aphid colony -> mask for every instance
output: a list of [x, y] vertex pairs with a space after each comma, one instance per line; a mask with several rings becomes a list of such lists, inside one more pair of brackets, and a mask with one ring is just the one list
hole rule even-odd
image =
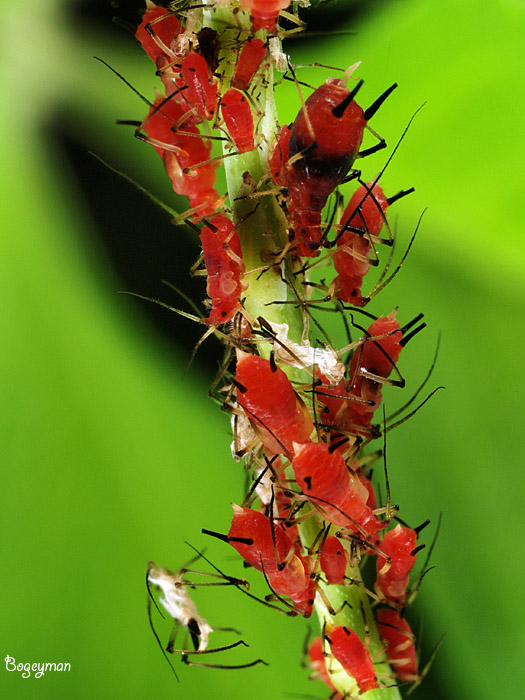
[[[422, 328], [421, 315], [401, 326], [396, 311], [377, 317], [367, 312], [367, 328], [359, 326], [348, 310], [359, 311], [384, 285], [384, 274], [368, 294], [362, 292], [364, 276], [378, 262], [377, 245], [392, 246], [393, 238], [386, 217], [388, 206], [411, 189], [388, 198], [377, 180], [365, 183], [353, 164], [387, 145], [379, 136], [376, 145], [361, 149], [368, 123], [397, 85], [392, 85], [366, 109], [355, 102], [363, 81], [347, 88], [352, 72], [325, 81], [305, 99], [292, 124], [281, 126], [271, 143], [258, 127], [264, 112], [260, 91], [272, 81], [279, 14], [290, 2], [243, 0], [232, 15], [232, 23], [246, 8], [248, 20], [222, 29], [204, 26], [202, 4], [168, 10], [149, 1], [136, 36], [153, 62], [164, 87], [135, 133], [158, 152], [176, 193], [188, 197], [190, 208], [185, 217], [199, 233], [210, 301], [209, 316], [201, 320], [218, 331], [234, 351], [235, 368], [224, 367], [223, 401], [234, 417], [234, 459], [243, 459], [253, 479], [243, 504], [233, 506], [233, 518], [227, 534], [213, 533], [236, 550], [247, 564], [263, 574], [269, 589], [267, 600], [289, 615], [311, 616], [317, 598], [328, 612], [320, 638], [312, 643], [309, 653], [314, 674], [334, 691], [350, 687], [358, 694], [395, 683], [392, 673], [382, 678], [375, 666], [390, 660], [392, 671], [402, 683], [420, 681], [414, 636], [404, 615], [417, 587], [411, 589], [409, 576], [417, 560], [419, 531], [397, 520], [397, 507], [390, 504], [390, 494], [381, 506], [372, 484], [370, 468], [374, 453], [363, 454], [364, 447], [387, 431], [386, 421], [378, 416], [384, 384], [404, 386], [397, 364], [405, 344]], [[315, 303], [339, 309], [360, 333], [340, 351], [290, 339], [287, 326], [250, 316], [242, 302], [250, 281], [244, 262], [238, 220], [216, 188], [216, 171], [223, 157], [211, 157], [214, 138], [226, 144], [224, 157], [259, 151], [267, 173], [256, 196], [276, 197], [285, 218], [288, 241], [271, 262], [261, 260], [260, 275], [283, 275], [281, 260], [290, 260], [298, 303], [307, 317]], [[197, 612], [172, 573], [150, 566], [147, 581], [162, 590], [161, 604], [178, 623], [189, 629], [197, 652], [205, 649], [211, 628]], [[343, 613], [330, 602], [331, 586], [357, 590], [366, 625], [358, 630], [337, 622]], [[308, 279], [313, 257], [335, 266], [333, 281], [320, 286], [323, 296], [314, 301]], [[358, 179], [358, 185], [345, 208], [335, 205], [330, 223], [325, 223], [326, 211], [340, 185]], [[371, 654], [364, 631], [376, 623], [383, 642], [378, 654]], [[361, 580], [359, 562], [376, 561], [372, 591]], [[213, 16], [215, 5], [208, 1], [205, 11]], [[344, 673], [352, 680], [340, 683]]]

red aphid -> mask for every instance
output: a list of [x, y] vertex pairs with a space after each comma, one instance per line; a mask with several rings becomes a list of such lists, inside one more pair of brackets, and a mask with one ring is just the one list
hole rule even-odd
[[309, 646], [308, 653], [311, 667], [314, 669], [316, 679], [323, 681], [333, 692], [334, 694], [330, 696], [331, 700], [338, 700], [343, 697], [341, 694], [337, 693], [337, 690], [333, 684], [326, 668], [326, 660], [323, 651], [323, 643], [321, 637], [316, 637]]
[[245, 153], [255, 149], [254, 136], [254, 127], [253, 118], [249, 101], [243, 93], [233, 88], [229, 88], [221, 99], [221, 113], [231, 138], [233, 139], [236, 149], [239, 154]]
[[399, 324], [396, 319], [396, 312], [394, 311], [387, 316], [379, 318], [370, 325], [367, 331], [367, 340], [359, 347], [355, 351], [351, 362], [349, 374], [352, 377], [356, 375], [360, 368], [386, 379], [390, 374], [401, 353], [402, 347], [401, 343], [403, 336]]
[[264, 29], [272, 33], [276, 33], [276, 21], [281, 10], [287, 8], [292, 0], [241, 0], [241, 5], [246, 8], [251, 10], [251, 17], [252, 27], [254, 32]]
[[264, 358], [238, 351], [236, 372], [237, 400], [254, 426], [267, 452], [277, 454], [293, 455], [293, 442], [307, 442], [313, 430], [313, 423], [306, 407], [293, 390], [292, 384], [284, 372]]
[[280, 526], [274, 525], [266, 515], [257, 511], [233, 505], [234, 512], [231, 526], [228, 535], [229, 542], [249, 564], [259, 571], [263, 571], [271, 587], [277, 594], [289, 596], [296, 608], [306, 616], [311, 615], [317, 583], [310, 577], [311, 567], [311, 559], [297, 554], [294, 544]]
[[279, 136], [275, 143], [270, 157], [269, 164], [270, 170], [274, 183], [280, 187], [286, 187], [286, 171], [285, 169], [288, 158], [289, 148], [289, 143], [291, 132], [291, 127], [286, 125], [281, 127]]
[[382, 397], [382, 383], [364, 374], [369, 373], [381, 378], [387, 379], [399, 357], [402, 347], [401, 342], [403, 336], [395, 316], [395, 311], [387, 316], [379, 318], [371, 324], [367, 331], [368, 339], [354, 351], [350, 365], [347, 395], [350, 399], [345, 402], [344, 412], [340, 418], [339, 427], [350, 432], [368, 435], [374, 413], [381, 403]]
[[[199, 216], [211, 216], [216, 212], [221, 200], [215, 188], [215, 178], [218, 164], [214, 162], [207, 163], [211, 156], [211, 142], [203, 138], [194, 123], [184, 122], [184, 134], [174, 129], [187, 112], [187, 107], [174, 99], [165, 100], [160, 94], [144, 121], [144, 130], [153, 146], [164, 162], [164, 166], [176, 193], [188, 197], [191, 207], [196, 209]], [[206, 163], [205, 165], [192, 169], [197, 163]]]
[[178, 194], [188, 196], [191, 207], [196, 209], [199, 216], [209, 216], [215, 213], [221, 200], [215, 188], [216, 170], [219, 165], [215, 162], [211, 162], [192, 170], [193, 165], [208, 161], [211, 155], [211, 142], [202, 138], [197, 127], [192, 122], [185, 122], [183, 127], [185, 134], [173, 129], [187, 113], [187, 107], [173, 99], [166, 100], [159, 95], [144, 122], [144, 129], [152, 144], [163, 160], [166, 171], [172, 182], [174, 191]]
[[377, 678], [374, 666], [368, 651], [359, 637], [354, 631], [346, 627], [338, 626], [334, 626], [328, 635], [332, 654], [343, 667], [348, 674], [355, 679], [361, 693], [378, 688]]
[[180, 92], [183, 98], [192, 108], [194, 108], [201, 119], [209, 121], [214, 117], [218, 101], [218, 86], [217, 81], [213, 78], [206, 59], [201, 55], [191, 50], [184, 58], [181, 65], [181, 72], [186, 89]]
[[320, 562], [321, 568], [329, 584], [343, 585], [347, 562], [346, 552], [340, 540], [334, 536], [328, 535], [322, 544], [320, 552]]
[[[161, 56], [171, 56], [171, 41], [176, 38], [182, 29], [181, 23], [173, 13], [162, 7], [155, 6], [150, 2], [144, 14], [143, 19], [136, 31], [135, 35], [142, 45], [149, 57], [155, 62]], [[147, 27], [151, 28], [149, 33]]]
[[254, 76], [265, 57], [266, 53], [266, 45], [260, 38], [251, 38], [245, 42], [239, 56], [231, 83], [232, 87], [245, 91], [249, 88], [251, 82]]
[[331, 452], [329, 446], [324, 443], [312, 442], [295, 446], [295, 454], [292, 460], [292, 465], [298, 486], [311, 503], [327, 520], [336, 525], [373, 535], [385, 525], [377, 518], [366, 504], [368, 497], [368, 492], [355, 474], [348, 469], [339, 451]]
[[[386, 533], [383, 539], [379, 544], [379, 548], [383, 555], [378, 555], [377, 568], [376, 591], [387, 601], [399, 606], [404, 606], [410, 572], [415, 564], [417, 555], [411, 553], [417, 548], [417, 533], [412, 529], [398, 524], [395, 528]], [[391, 559], [389, 563], [387, 557]]]
[[[385, 221], [384, 215], [388, 207], [388, 201], [381, 188], [377, 183], [374, 187], [361, 185], [353, 195], [340, 220], [342, 233], [337, 240], [338, 248], [334, 255], [334, 265], [339, 275], [334, 279], [336, 296], [343, 301], [350, 303], [356, 306], [362, 306], [364, 301], [361, 290], [363, 277], [368, 272], [370, 265], [371, 239], [379, 235]], [[363, 229], [363, 235], [346, 228], [348, 226]]]
[[414, 635], [409, 624], [397, 611], [390, 609], [380, 609], [377, 615], [379, 632], [386, 645], [386, 651], [397, 677], [402, 681], [409, 682], [416, 682], [420, 680]]
[[[321, 213], [329, 196], [344, 178], [358, 154], [362, 142], [366, 121], [363, 110], [353, 99], [354, 92], [347, 89], [339, 79], [330, 78], [310, 95], [292, 125], [289, 147], [290, 162], [286, 168], [286, 182], [288, 189], [288, 207], [292, 225], [298, 244], [298, 254], [305, 256], [316, 256], [321, 236]], [[303, 156], [294, 159], [297, 154]]]
[[243, 288], [242, 278], [245, 271], [245, 267], [243, 262], [239, 236], [231, 221], [225, 215], [216, 215], [201, 229], [200, 236], [207, 275], [207, 292], [212, 302], [210, 315], [206, 322], [213, 325], [219, 325], [230, 321], [239, 307], [239, 301]]

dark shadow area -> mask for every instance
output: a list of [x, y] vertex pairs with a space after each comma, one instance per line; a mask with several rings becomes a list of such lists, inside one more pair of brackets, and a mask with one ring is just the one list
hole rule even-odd
[[[182, 226], [175, 226], [169, 221], [169, 216], [130, 183], [109, 169], [88, 152], [85, 144], [80, 143], [66, 121], [60, 120], [60, 114], [49, 128], [48, 137], [68, 163], [83, 193], [99, 236], [95, 246], [104, 251], [104, 255], [120, 281], [118, 290], [133, 292], [165, 303], [190, 313], [196, 313], [181, 296], [164, 284], [163, 280], [170, 282], [196, 303], [203, 315], [206, 284], [204, 277], [191, 277], [189, 271], [199, 257], [200, 249], [196, 234]], [[182, 317], [156, 304], [129, 296], [129, 303], [155, 327], [169, 343], [175, 346], [189, 360], [193, 347], [208, 327]], [[196, 360], [210, 378], [217, 370], [223, 354], [221, 343], [210, 337], [197, 354]]]

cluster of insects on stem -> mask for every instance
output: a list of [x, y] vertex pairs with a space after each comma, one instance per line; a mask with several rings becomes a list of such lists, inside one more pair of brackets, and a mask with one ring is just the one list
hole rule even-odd
[[[225, 360], [212, 392], [232, 417], [234, 460], [243, 462], [250, 481], [242, 504], [233, 504], [232, 522], [226, 534], [203, 530], [238, 551], [246, 565], [262, 573], [269, 590], [264, 600], [249, 593], [247, 580], [226, 575], [201, 553], [213, 570], [207, 574], [185, 568], [174, 574], [151, 563], [146, 574], [151, 601], [175, 621], [165, 654], [179, 654], [185, 664], [202, 665], [194, 658], [244, 645], [244, 640], [208, 649], [211, 626], [199, 614], [188, 593], [204, 575], [200, 585], [227, 585], [288, 616], [310, 617], [315, 608], [321, 621], [321, 633], [308, 648], [312, 677], [325, 682], [335, 699], [388, 690], [394, 699], [400, 684], [418, 684], [425, 672], [419, 669], [415, 638], [405, 614], [427, 569], [428, 557], [417, 577], [410, 577], [423, 546], [418, 537], [428, 521], [414, 528], [399, 518], [399, 508], [391, 502], [385, 458], [386, 496], [378, 498], [372, 470], [385, 451], [369, 446], [420, 408], [409, 409], [418, 392], [396, 414], [377, 418], [384, 386], [403, 387], [405, 382], [397, 363], [406, 344], [426, 326], [420, 314], [402, 324], [397, 319], [397, 308], [377, 317], [365, 308], [400, 270], [414, 237], [396, 267], [391, 271], [395, 238], [386, 215], [391, 205], [413, 191], [413, 187], [385, 195], [380, 180], [397, 146], [378, 175], [366, 180], [355, 164], [387, 146], [369, 124], [397, 86], [392, 84], [364, 109], [358, 102], [363, 81], [354, 78], [358, 63], [311, 88], [309, 96], [279, 42], [288, 34], [301, 32], [303, 24], [288, 0], [208, 0], [199, 4], [181, 0], [163, 8], [148, 0], [136, 36], [152, 61], [163, 88], [151, 101], [141, 96], [149, 109], [141, 121], [120, 121], [135, 128], [135, 136], [157, 150], [175, 192], [188, 198], [189, 208], [175, 220], [188, 223], [198, 235], [203, 252], [198, 264], [207, 280], [208, 314], [179, 312], [207, 326], [202, 339], [213, 333], [225, 343]], [[290, 124], [279, 125], [273, 100], [274, 70], [297, 84], [298, 114]], [[318, 310], [339, 314], [348, 338], [341, 348], [334, 345], [318, 319]], [[363, 290], [370, 267], [378, 267], [383, 249], [389, 251], [375, 285]], [[228, 193], [219, 193], [216, 177], [219, 165], [225, 166]], [[356, 186], [345, 207], [340, 188], [345, 182]], [[176, 632], [183, 627], [187, 638], [180, 648], [175, 648]], [[243, 664], [207, 664], [222, 668], [239, 668], [262, 662], [258, 660]], [[314, 281], [317, 266], [333, 278]], [[324, 339], [311, 343], [311, 328]], [[367, 131], [376, 142], [362, 146]], [[214, 145], [223, 145], [223, 153], [215, 156]]]

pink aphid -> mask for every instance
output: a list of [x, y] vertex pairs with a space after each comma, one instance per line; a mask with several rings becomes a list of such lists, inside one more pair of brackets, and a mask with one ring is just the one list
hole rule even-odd
[[377, 518], [366, 504], [368, 497], [368, 492], [356, 475], [348, 469], [342, 455], [337, 451], [331, 452], [329, 446], [323, 443], [313, 442], [294, 446], [295, 452], [292, 464], [298, 486], [313, 506], [330, 522], [336, 525], [346, 527], [363, 534], [373, 535], [385, 525]]
[[415, 638], [409, 624], [397, 611], [390, 609], [380, 609], [377, 616], [379, 632], [386, 645], [386, 651], [397, 677], [402, 681], [409, 682], [418, 682], [421, 678], [418, 671], [418, 664], [415, 643]]
[[[361, 289], [363, 278], [368, 271], [370, 266], [371, 243], [374, 237], [378, 237], [385, 221], [384, 216], [388, 206], [388, 201], [383, 192], [382, 188], [377, 184], [373, 187], [361, 185], [353, 195], [341, 218], [341, 233], [337, 239], [338, 248], [334, 255], [334, 266], [339, 275], [334, 279], [336, 297], [343, 301], [358, 306], [362, 306], [366, 300], [362, 295]], [[363, 233], [356, 233], [355, 228], [361, 229]]]
[[292, 0], [241, 0], [241, 5], [246, 8], [251, 10], [251, 17], [252, 27], [254, 32], [264, 29], [271, 33], [276, 33], [276, 21], [281, 10], [287, 8]]
[[409, 578], [409, 574], [416, 562], [417, 534], [415, 530], [398, 524], [395, 528], [386, 533], [383, 539], [379, 544], [379, 548], [383, 555], [378, 555], [377, 564], [377, 577], [375, 587], [378, 594], [386, 601], [399, 606], [404, 606]]
[[249, 101], [243, 93], [233, 88], [229, 88], [221, 99], [221, 113], [230, 136], [235, 145], [238, 154], [246, 153], [255, 149], [254, 136], [254, 126], [252, 113]]
[[238, 351], [237, 356], [236, 379], [237, 399], [257, 432], [267, 452], [274, 454], [285, 454], [290, 457], [293, 453], [293, 442], [307, 442], [313, 430], [313, 423], [306, 407], [294, 391], [291, 382], [283, 371], [268, 360], [258, 356]]
[[280, 526], [273, 524], [267, 516], [260, 512], [233, 505], [233, 519], [228, 535], [228, 541], [251, 566], [264, 573], [273, 591], [278, 594], [287, 596], [293, 601], [295, 608], [305, 616], [309, 616], [312, 612], [317, 584], [310, 576], [312, 565], [310, 558], [297, 554], [294, 544]]
[[217, 108], [218, 98], [218, 85], [216, 80], [212, 76], [206, 59], [201, 55], [191, 50], [184, 58], [181, 65], [181, 71], [186, 88], [182, 92], [183, 99], [195, 110], [201, 119], [209, 121], [213, 119]]
[[328, 638], [331, 647], [331, 651], [333, 655], [349, 675], [355, 679], [361, 693], [378, 688], [377, 678], [374, 666], [368, 651], [356, 632], [346, 627], [338, 626], [334, 626], [329, 633]]
[[200, 236], [207, 275], [207, 292], [212, 302], [210, 315], [206, 322], [213, 325], [219, 325], [230, 321], [240, 305], [239, 299], [243, 289], [242, 279], [245, 269], [243, 261], [239, 236], [232, 223], [226, 216], [220, 214], [213, 217], [201, 230]]
[[334, 536], [330, 535], [322, 542], [320, 553], [320, 562], [321, 568], [329, 584], [342, 585], [344, 581], [347, 563], [347, 557], [346, 552], [340, 540]]
[[173, 13], [162, 7], [155, 6], [150, 2], [144, 14], [143, 19], [136, 31], [135, 35], [142, 45], [149, 57], [155, 62], [161, 56], [171, 56], [171, 43], [179, 34], [182, 28], [181, 23]]
[[266, 53], [266, 45], [260, 38], [251, 38], [244, 43], [238, 58], [233, 77], [231, 83], [232, 87], [245, 91], [248, 89], [254, 76], [265, 57]]

